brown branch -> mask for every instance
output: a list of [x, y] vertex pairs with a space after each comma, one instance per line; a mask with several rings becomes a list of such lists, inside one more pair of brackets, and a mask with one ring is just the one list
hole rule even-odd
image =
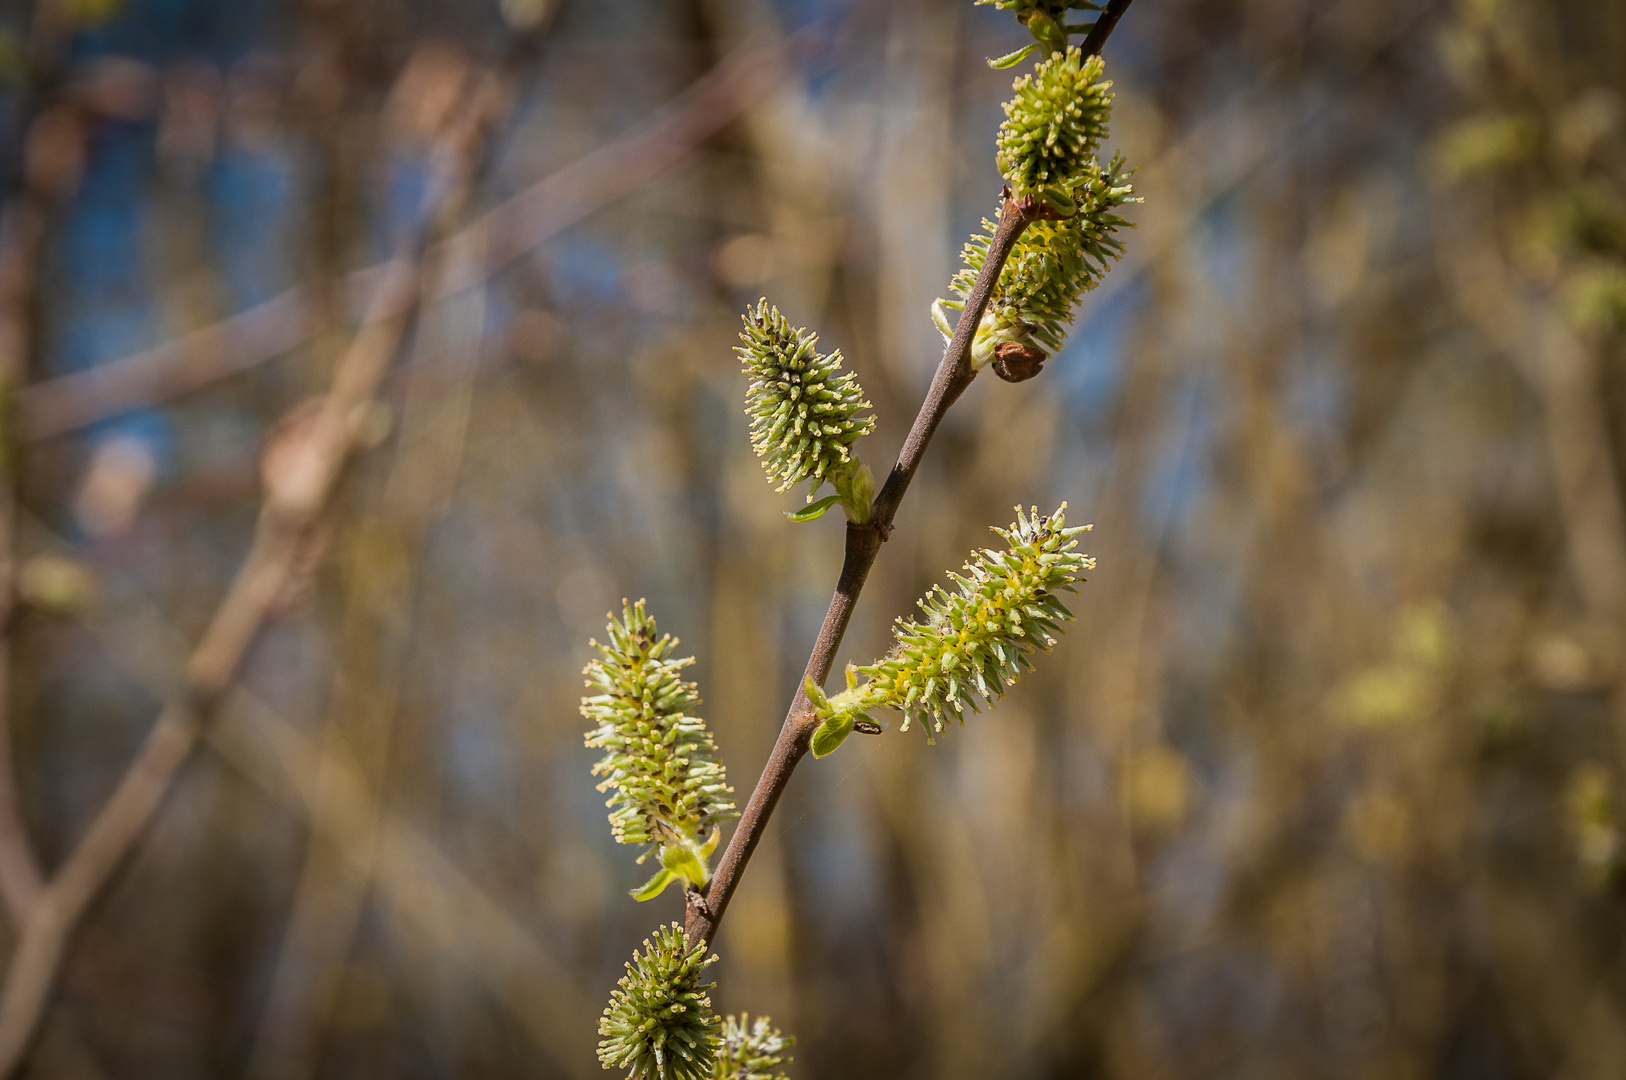
[[[322, 778], [322, 749], [296, 725], [239, 683], [232, 686], [216, 709], [217, 719], [203, 731], [203, 741], [226, 764], [299, 817], [358, 868], [365, 864], [368, 825], [377, 826], [376, 881], [396, 936], [427, 950], [441, 971], [456, 970], [484, 984], [560, 1074], [586, 1079], [589, 1071], [575, 1055], [558, 1053], [592, 1016], [551, 954], [544, 950], [527, 927], [463, 870], [433, 838], [375, 798], [357, 763], [341, 754], [329, 760], [329, 782]], [[187, 645], [168, 616], [149, 599], [120, 604], [118, 622], [107, 621], [99, 611], [86, 612], [82, 621], [114, 666], [161, 700], [173, 696], [184, 667]], [[68, 554], [71, 546], [37, 519], [23, 514], [19, 528], [28, 547]]]
[[[5, 460], [0, 469], [0, 899], [14, 922], [21, 921], [43, 890], [43, 873], [23, 822], [14, 761], [15, 726], [10, 704], [11, 617], [15, 594], [16, 550], [14, 531], [17, 493], [14, 443], [9, 431], [4, 434]], [[45, 230], [45, 213], [36, 193], [26, 188], [6, 206], [0, 221], [0, 391], [19, 385], [25, 376], [32, 337], [29, 314], [34, 301], [36, 270]]]
[[[821, 684], [826, 680], [857, 600], [902, 499], [943, 416], [975, 378], [970, 356], [975, 332], [1001, 270], [1025, 227], [1040, 216], [1038, 200], [1005, 198], [999, 223], [983, 266], [916, 419], [905, 440], [898, 459], [874, 503], [871, 522], [847, 525], [845, 558], [837, 587], [805, 670], [804, 677]], [[767, 764], [746, 805], [738, 825], [704, 893], [692, 890], [687, 897], [686, 929], [691, 941], [711, 941], [741, 876], [794, 769], [806, 753], [818, 719], [800, 682]]]
[[297, 430], [278, 470], [267, 470], [267, 496], [248, 555], [190, 659], [184, 689], [169, 701], [115, 790], [28, 912], [0, 994], [0, 1078], [15, 1072], [37, 1028], [71, 933], [144, 831], [194, 747], [223, 692], [229, 688], [257, 632], [274, 613], [311, 541], [312, 531], [356, 442], [353, 420], [374, 395], [401, 342], [409, 316], [418, 303], [426, 250], [434, 229], [465, 194], [477, 145], [492, 111], [491, 94], [472, 86], [436, 146], [430, 181], [417, 218], [400, 244], [400, 254], [384, 269], [361, 331], [336, 363], [330, 389]]
[[[442, 267], [428, 300], [441, 299], [474, 286], [545, 241], [620, 198], [632, 194], [730, 123], [784, 76], [783, 50], [765, 46], [741, 48], [691, 85], [650, 122], [571, 163], [481, 216], [431, 249], [429, 259]], [[107, 364], [26, 387], [18, 393], [16, 412], [17, 439], [28, 442], [58, 435], [123, 412], [157, 404], [289, 352], [308, 341], [316, 295], [303, 284], [243, 312], [160, 345]], [[387, 265], [354, 270], [339, 286], [354, 305], [376, 292]]]
[[1099, 54], [1120, 19], [1130, 6], [1133, 0], [1110, 0], [1106, 8], [1099, 16], [1081, 45], [1082, 52], [1085, 57]]
[[[924, 401], [886, 481], [873, 504], [871, 522], [847, 525], [844, 561], [837, 586], [806, 667], [763, 772], [751, 794], [715, 872], [704, 890], [691, 889], [686, 896], [685, 929], [690, 942], [711, 942], [742, 875], [795, 768], [808, 751], [810, 738], [819, 723], [805, 692], [805, 678], [822, 685], [827, 677], [864, 583], [930, 441], [946, 413], [975, 378], [970, 356], [975, 333], [1006, 261], [1025, 228], [1043, 214], [1036, 198], [1014, 199], [1007, 190], [995, 235]], [[1086, 42], [1088, 56], [1098, 52], [1131, 0], [1113, 0]]]
[[44, 873], [30, 841], [22, 813], [15, 766], [15, 724], [10, 705], [11, 626], [15, 595], [16, 558], [17, 474], [14, 391], [26, 382], [36, 346], [34, 312], [38, 297], [39, 267], [51, 211], [78, 184], [79, 170], [71, 165], [52, 167], [52, 161], [79, 161], [88, 132], [79, 110], [62, 102], [63, 39], [59, 4], [41, 0], [33, 10], [27, 59], [27, 86], [16, 105], [15, 142], [9, 146], [6, 165], [15, 191], [0, 214], [0, 421], [0, 897], [14, 925], [22, 922], [44, 891]]

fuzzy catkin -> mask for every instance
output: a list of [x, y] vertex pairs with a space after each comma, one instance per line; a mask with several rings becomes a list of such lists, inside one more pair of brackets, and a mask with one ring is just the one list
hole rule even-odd
[[732, 791], [705, 721], [689, 712], [699, 704], [697, 687], [680, 676], [694, 658], [669, 659], [678, 639], [658, 633], [642, 599], [634, 605], [624, 602], [621, 619], [611, 618], [607, 628], [608, 643], [590, 642], [601, 654], [584, 668], [588, 686], [599, 693], [582, 699], [581, 714], [596, 726], [585, 735], [588, 748], [605, 748], [606, 754], [593, 768], [593, 774], [606, 776], [598, 790], [616, 789], [608, 804], [613, 835], [619, 843], [649, 845], [677, 842], [691, 844], [707, 829], [733, 813]]
[[960, 574], [950, 574], [953, 589], [937, 586], [918, 603], [925, 617], [896, 620], [893, 649], [881, 660], [850, 673], [850, 690], [831, 698], [814, 694], [814, 707], [825, 721], [867, 714], [867, 710], [881, 705], [904, 712], [904, 731], [917, 717], [929, 725], [928, 734], [942, 732], [950, 721], [963, 723], [965, 710], [978, 711], [977, 697], [992, 705], [1031, 663], [1029, 654], [1053, 647], [1062, 622], [1073, 618], [1056, 594], [1073, 588], [1095, 564], [1093, 558], [1076, 551], [1076, 536], [1090, 526], [1067, 528], [1064, 504], [1047, 517], [1018, 509], [1018, 520], [1008, 529], [993, 529], [1008, 542], [1005, 551], [985, 549], [973, 553]]
[[871, 408], [853, 372], [843, 371], [840, 350], [825, 355], [817, 351], [817, 335], [806, 329], [795, 328], [764, 299], [743, 315], [742, 344], [735, 349], [749, 382], [746, 411], [751, 418], [751, 444], [770, 478], [780, 492], [805, 479], [813, 483], [809, 495], [853, 459], [849, 447], [874, 427], [874, 416], [860, 417], [858, 412]]
[[600, 1020], [598, 1055], [604, 1067], [626, 1069], [629, 1080], [711, 1080], [715, 1073], [717, 1055], [723, 1044], [721, 1019], [713, 1012], [708, 992], [715, 984], [700, 983], [704, 970], [718, 958], [707, 957], [704, 943], [691, 947], [685, 931], [678, 923], [659, 929], [632, 958]]
[[[1130, 181], [1130, 171], [1121, 157], [1114, 157], [1104, 168], [1095, 162], [1087, 167], [1071, 189], [1077, 212], [1066, 218], [1037, 220], [1026, 227], [1001, 271], [979, 327], [973, 349], [973, 364], [979, 366], [992, 358], [994, 345], [1002, 341], [1018, 341], [1036, 345], [1048, 356], [1061, 349], [1081, 296], [1096, 286], [1124, 251], [1116, 232], [1131, 225], [1116, 212], [1122, 205], [1139, 202]], [[997, 223], [984, 218], [981, 233], [971, 236], [962, 251], [963, 266], [949, 284], [955, 299], [938, 301], [941, 306], [962, 311], [984, 264]]]
[[1107, 132], [1112, 100], [1111, 82], [1102, 78], [1103, 62], [1099, 56], [1083, 58], [1077, 47], [1053, 54], [1031, 73], [1013, 82], [1013, 98], [1004, 105], [1006, 117], [998, 132], [996, 162], [1002, 176], [1017, 196], [1033, 195], [1050, 186], [1066, 186], [1081, 175], [1095, 159], [1096, 148]]
[[752, 1024], [748, 1015], [742, 1013], [738, 1017], [730, 1016], [726, 1018], [721, 1047], [717, 1054], [715, 1080], [788, 1080], [780, 1067], [792, 1060], [785, 1052], [795, 1044], [795, 1038], [785, 1036], [765, 1017], [760, 1017]]

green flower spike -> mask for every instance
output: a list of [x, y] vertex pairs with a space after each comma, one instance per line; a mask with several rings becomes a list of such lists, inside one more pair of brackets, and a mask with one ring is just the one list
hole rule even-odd
[[1013, 82], [1014, 97], [1003, 106], [1007, 116], [998, 133], [996, 161], [1001, 174], [1018, 197], [1041, 194], [1066, 188], [1084, 174], [1094, 160], [1097, 145], [1106, 134], [1112, 99], [1111, 82], [1102, 79], [1103, 63], [1099, 56], [1084, 58], [1077, 47], [1053, 55], [1030, 74]]
[[853, 442], [873, 429], [875, 417], [857, 417], [859, 411], [871, 408], [853, 373], [842, 371], [841, 353], [819, 354], [816, 333], [795, 328], [763, 299], [743, 316], [742, 345], [735, 348], [749, 382], [746, 411], [752, 418], [750, 439], [770, 479], [781, 492], [802, 481], [810, 481], [808, 503], [823, 484], [829, 481], [837, 492], [791, 516], [793, 520], [811, 520], [839, 501], [851, 521], [867, 521], [874, 488], [872, 475], [850, 450]]
[[759, 1017], [752, 1025], [746, 1013], [737, 1017], [727, 1017], [723, 1035], [723, 1045], [717, 1054], [715, 1080], [788, 1080], [779, 1067], [792, 1060], [784, 1051], [795, 1045], [795, 1039], [783, 1036], [779, 1030], [771, 1027], [769, 1018]]
[[704, 721], [688, 712], [700, 703], [696, 686], [679, 675], [694, 658], [668, 659], [678, 640], [668, 635], [656, 636], [656, 625], [641, 599], [635, 606], [623, 602], [622, 617], [607, 624], [608, 644], [591, 641], [601, 655], [586, 666], [587, 685], [599, 693], [582, 699], [581, 714], [596, 726], [586, 734], [586, 746], [607, 750], [592, 772], [606, 777], [598, 790], [617, 789], [607, 803], [614, 839], [623, 844], [649, 845], [638, 861], [659, 850], [661, 870], [632, 896], [642, 901], [655, 897], [674, 881], [702, 886], [710, 879], [707, 862], [718, 841], [717, 823], [733, 814], [732, 792]]
[[720, 1019], [713, 1013], [708, 992], [715, 984], [701, 984], [703, 972], [717, 957], [706, 958], [704, 944], [691, 947], [682, 926], [675, 923], [659, 929], [626, 966], [627, 974], [621, 978], [599, 1023], [599, 1058], [605, 1069], [626, 1069], [629, 1080], [711, 1080], [719, 1050], [723, 1047]]
[[[1116, 157], [1104, 168], [1092, 163], [1068, 192], [1077, 210], [1069, 217], [1037, 220], [1026, 227], [1002, 270], [974, 339], [971, 360], [975, 370], [997, 358], [1027, 352], [1039, 365], [1063, 345], [1081, 295], [1097, 286], [1124, 249], [1116, 231], [1133, 226], [1115, 212], [1121, 205], [1139, 202], [1129, 181], [1130, 171], [1121, 157]], [[955, 299], [939, 299], [932, 307], [933, 318], [946, 341], [954, 331], [945, 310], [963, 310], [987, 255], [997, 223], [984, 218], [981, 234], [972, 236], [962, 251], [964, 266], [949, 283]]]
[[975, 551], [960, 574], [949, 574], [956, 588], [952, 591], [938, 586], [919, 602], [925, 621], [897, 619], [894, 647], [881, 662], [848, 671], [848, 690], [830, 698], [809, 680], [805, 687], [822, 722], [811, 740], [814, 756], [823, 756], [838, 746], [859, 719], [874, 722], [866, 711], [881, 705], [905, 712], [904, 731], [916, 717], [929, 721], [928, 742], [952, 720], [963, 723], [965, 710], [977, 711], [976, 696], [991, 706], [1030, 664], [1029, 653], [1050, 650], [1060, 632], [1059, 624], [1073, 617], [1055, 594], [1073, 588], [1094, 565], [1093, 558], [1074, 551], [1077, 535], [1091, 527], [1065, 527], [1065, 502], [1052, 516], [1040, 518], [1035, 508], [1007, 529], [993, 529], [1008, 542], [1006, 551]]

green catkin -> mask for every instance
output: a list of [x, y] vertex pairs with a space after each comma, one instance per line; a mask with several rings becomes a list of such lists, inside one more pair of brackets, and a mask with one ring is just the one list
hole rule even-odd
[[[1091, 162], [1070, 190], [1078, 210], [1062, 219], [1042, 219], [1027, 225], [1001, 272], [973, 341], [972, 364], [979, 368], [993, 359], [995, 346], [1008, 340], [1036, 346], [1048, 356], [1061, 349], [1082, 294], [1095, 288], [1124, 250], [1117, 230], [1132, 226], [1115, 211], [1122, 205], [1139, 202], [1129, 181], [1130, 171], [1121, 157], [1114, 157], [1105, 168]], [[962, 252], [963, 266], [949, 284], [954, 298], [938, 300], [933, 315], [946, 338], [952, 331], [940, 309], [962, 310], [986, 259], [997, 223], [983, 218], [981, 233], [970, 237]]]
[[1050, 650], [1063, 623], [1073, 617], [1055, 594], [1072, 590], [1094, 566], [1093, 558], [1075, 551], [1077, 535], [1090, 527], [1065, 527], [1065, 503], [1048, 518], [1018, 510], [1018, 520], [1008, 529], [993, 529], [1008, 542], [1005, 551], [985, 549], [973, 553], [960, 574], [949, 574], [953, 589], [937, 586], [918, 603], [925, 617], [896, 620], [893, 649], [879, 662], [848, 671], [849, 690], [830, 698], [809, 683], [815, 709], [828, 727], [850, 729], [853, 718], [871, 719], [866, 711], [882, 705], [905, 713], [904, 731], [918, 718], [928, 726], [928, 736], [942, 732], [950, 721], [963, 723], [966, 710], [978, 712], [977, 699], [992, 705], [1030, 664], [1030, 653]]
[[693, 658], [670, 659], [678, 640], [658, 633], [642, 599], [632, 606], [624, 601], [621, 619], [611, 618], [607, 628], [608, 643], [590, 642], [601, 654], [584, 668], [588, 686], [598, 693], [582, 699], [581, 714], [595, 725], [586, 735], [586, 746], [607, 750], [592, 770], [605, 777], [598, 790], [616, 789], [607, 803], [613, 835], [619, 843], [654, 846], [678, 843], [696, 849], [702, 834], [733, 814], [732, 790], [704, 720], [690, 713], [699, 703], [696, 685], [680, 677]]
[[785, 1052], [795, 1044], [795, 1038], [783, 1036], [767, 1017], [760, 1017], [752, 1024], [748, 1015], [742, 1013], [737, 1017], [727, 1016], [723, 1033], [723, 1044], [717, 1054], [715, 1080], [788, 1080], [779, 1067], [793, 1060]]
[[628, 1080], [710, 1080], [715, 1076], [716, 1062], [723, 1043], [721, 1019], [714, 1014], [708, 992], [715, 984], [700, 982], [705, 971], [718, 957], [707, 957], [705, 944], [691, 946], [681, 925], [674, 923], [658, 930], [626, 966], [627, 974], [621, 978], [599, 1023], [599, 1059], [605, 1069], [625, 1069]]
[[1006, 118], [998, 132], [996, 162], [1000, 172], [1017, 197], [1039, 194], [1047, 188], [1065, 188], [1094, 162], [1096, 148], [1107, 132], [1112, 100], [1111, 82], [1102, 78], [1104, 64], [1099, 56], [1082, 57], [1077, 47], [1054, 53], [1031, 73], [1013, 82], [1013, 98], [1004, 104]]
[[770, 478], [780, 492], [804, 480], [811, 482], [808, 502], [827, 479], [837, 485], [858, 466], [850, 446], [874, 428], [875, 417], [857, 415], [870, 407], [854, 374], [843, 370], [840, 350], [824, 355], [817, 351], [817, 335], [806, 329], [795, 328], [764, 299], [743, 315], [742, 343], [736, 350], [748, 381], [746, 412], [751, 418], [751, 444]]

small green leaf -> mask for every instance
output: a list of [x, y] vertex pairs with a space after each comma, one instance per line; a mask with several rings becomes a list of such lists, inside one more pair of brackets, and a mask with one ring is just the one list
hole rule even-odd
[[1029, 17], [1026, 25], [1031, 34], [1051, 53], [1065, 52], [1067, 48], [1067, 40], [1060, 26], [1053, 19], [1041, 12], [1034, 11]]
[[1076, 214], [1078, 210], [1078, 206], [1071, 194], [1061, 187], [1048, 186], [1041, 193], [1041, 197], [1046, 206], [1061, 217], [1070, 217]]
[[695, 853], [678, 844], [668, 844], [661, 848], [661, 862], [664, 868], [676, 877], [680, 877], [695, 885], [704, 885], [709, 877], [705, 867]]
[[702, 846], [700, 850], [700, 857], [707, 860], [715, 851], [719, 841], [720, 835], [720, 829], [714, 829], [706, 842]]
[[1012, 67], [1019, 63], [1039, 47], [1035, 41], [1017, 50], [1000, 57], [986, 61], [991, 69], [1004, 69]]
[[640, 902], [648, 901], [660, 895], [676, 878], [672, 872], [664, 868], [656, 873], [649, 881], [639, 888], [630, 892], [633, 899]]
[[840, 499], [840, 495], [829, 495], [815, 502], [798, 512], [784, 511], [785, 514], [790, 521], [797, 522], [804, 522], [814, 520], [821, 516]]
[[815, 758], [822, 758], [837, 749], [851, 732], [855, 723], [852, 714], [840, 713], [824, 721], [814, 733], [811, 742], [811, 752]]
[[831, 473], [829, 479], [849, 521], [862, 524], [869, 521], [875, 492], [873, 475], [870, 469], [854, 456], [846, 463]]

